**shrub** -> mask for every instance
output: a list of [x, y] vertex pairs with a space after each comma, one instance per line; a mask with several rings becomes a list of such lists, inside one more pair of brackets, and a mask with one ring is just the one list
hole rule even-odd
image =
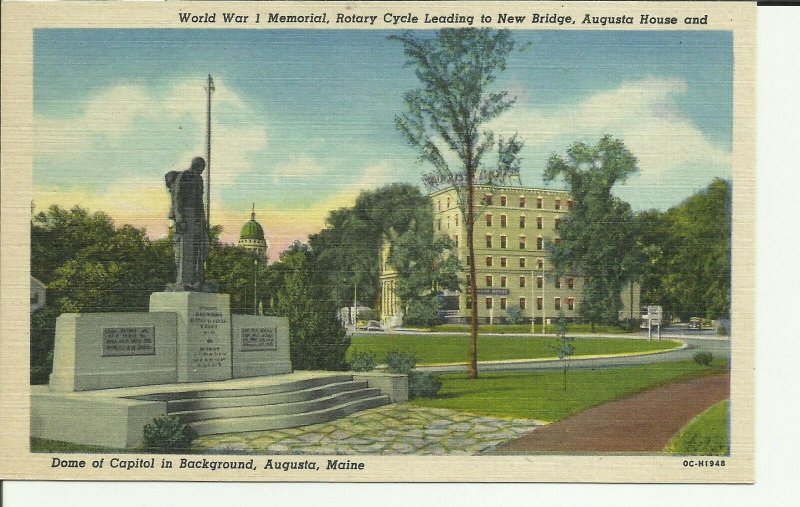
[[162, 416], [155, 418], [152, 422], [145, 425], [144, 430], [144, 444], [145, 450], [153, 452], [160, 452], [181, 451], [189, 448], [191, 443], [197, 436], [196, 432], [189, 426], [181, 423], [177, 417], [173, 416]]
[[507, 320], [509, 324], [518, 324], [522, 322], [522, 311], [519, 306], [512, 305], [507, 308]]
[[375, 368], [375, 358], [374, 354], [370, 352], [354, 351], [352, 354], [349, 362], [350, 370], [362, 372], [371, 371]]
[[369, 309], [367, 310], [361, 310], [357, 315], [357, 320], [366, 321], [376, 320], [380, 320], [380, 315], [377, 309]]
[[410, 301], [407, 308], [407, 312], [403, 320], [404, 325], [430, 327], [442, 323], [442, 319], [439, 312], [441, 308], [441, 304], [438, 298], [434, 296], [424, 298]]
[[713, 357], [712, 353], [708, 352], [699, 352], [694, 355], [694, 361], [698, 364], [704, 366], [709, 366], [712, 361]]
[[421, 397], [432, 398], [436, 397], [442, 385], [442, 381], [437, 377], [428, 372], [412, 371], [409, 374], [409, 395], [411, 399]]
[[409, 374], [416, 365], [417, 361], [413, 355], [403, 352], [393, 351], [388, 353], [385, 359], [385, 362], [387, 366], [387, 370], [391, 373], [402, 374]]

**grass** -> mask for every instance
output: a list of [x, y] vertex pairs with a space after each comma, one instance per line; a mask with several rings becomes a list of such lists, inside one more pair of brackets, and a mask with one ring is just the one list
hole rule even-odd
[[568, 371], [567, 390], [563, 390], [562, 370], [522, 373], [483, 373], [475, 380], [466, 379], [463, 374], [446, 374], [439, 377], [444, 382], [437, 399], [416, 399], [411, 403], [420, 406], [452, 409], [486, 416], [530, 418], [548, 421], [556, 421], [590, 408], [649, 388], [679, 380], [727, 371], [727, 362], [717, 360], [709, 366], [702, 366], [692, 361], [653, 364], [620, 368]]
[[[470, 337], [465, 335], [438, 335], [385, 334], [352, 336], [348, 356], [348, 360], [355, 351], [373, 353], [378, 363], [382, 363], [388, 352], [393, 351], [407, 352], [415, 356], [419, 365], [449, 363], [466, 363], [468, 359], [469, 341]], [[482, 336], [478, 342], [478, 361], [541, 358], [555, 358], [556, 354], [552, 348], [557, 343], [555, 337], [542, 337], [520, 336], [515, 337], [495, 336]], [[576, 356], [629, 353], [666, 350], [678, 347], [680, 343], [672, 340], [653, 341], [618, 338], [576, 338], [573, 343]]]
[[31, 452], [80, 452], [84, 453], [97, 452], [142, 452], [141, 450], [129, 449], [118, 449], [114, 448], [90, 445], [77, 444], [69, 442], [32, 437], [30, 440]]
[[[479, 332], [501, 334], [526, 334], [531, 332], [531, 325], [529, 324], [513, 324], [491, 325], [485, 324], [479, 325]], [[471, 328], [467, 324], [443, 324], [424, 329], [428, 331], [445, 332], [469, 332]], [[602, 324], [596, 324], [594, 333], [626, 334], [634, 331], [638, 331], [638, 328], [633, 330], [618, 326]], [[592, 333], [590, 324], [575, 323], [567, 324], [567, 331], [573, 333]], [[556, 326], [554, 325], [547, 325], [545, 331], [549, 334], [556, 334]], [[537, 323], [534, 327], [535, 333], [541, 333], [541, 325]]]
[[729, 401], [725, 400], [712, 406], [704, 412], [696, 417], [672, 438], [665, 448], [665, 452], [681, 455], [692, 455], [717, 456], [729, 454], [729, 437], [728, 433], [729, 423]]

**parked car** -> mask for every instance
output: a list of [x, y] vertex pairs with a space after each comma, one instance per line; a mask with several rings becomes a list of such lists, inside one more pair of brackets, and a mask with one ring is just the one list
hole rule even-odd
[[369, 331], [383, 331], [379, 322], [377, 321], [371, 320], [373, 321], [369, 321], [365, 329]]
[[701, 319], [697, 317], [694, 317], [690, 318], [688, 327], [689, 329], [700, 330], [701, 328]]

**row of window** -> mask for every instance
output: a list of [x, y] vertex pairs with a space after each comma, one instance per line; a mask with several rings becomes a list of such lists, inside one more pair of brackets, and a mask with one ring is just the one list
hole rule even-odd
[[[499, 267], [508, 267], [508, 257], [499, 257]], [[485, 263], [487, 267], [492, 267], [495, 259], [491, 256], [487, 256], [485, 259]], [[528, 260], [524, 257], [519, 257], [518, 259], [519, 267], [525, 268]], [[543, 258], [537, 258], [537, 268], [539, 269], [543, 268]], [[469, 265], [469, 255], [467, 258], [467, 262]]]
[[[562, 209], [562, 202], [565, 204], [567, 209], [571, 210], [573, 206], [573, 202], [570, 198], [564, 201], [558, 197], [554, 202], [554, 209], [558, 210]], [[483, 200], [483, 204], [487, 205], [493, 205], [494, 198], [492, 194], [485, 194]], [[525, 208], [527, 205], [527, 199], [524, 195], [519, 197], [518, 203], [520, 208]], [[508, 206], [508, 201], [507, 196], [501, 195], [499, 198], [499, 206]], [[543, 209], [543, 197], [536, 197], [536, 209]], [[450, 209], [453, 203], [450, 197], [447, 197], [445, 202], [447, 206], [443, 209]], [[438, 211], [442, 211], [443, 207], [442, 206], [443, 204], [440, 198], [437, 205]]]
[[[486, 248], [494, 248], [494, 239], [492, 234], [486, 234], [485, 239]], [[499, 247], [505, 250], [508, 246], [508, 237], [505, 235], [501, 235]], [[523, 235], [519, 235], [519, 249], [526, 250], [527, 241], [526, 237]], [[544, 238], [540, 236], [536, 240], [536, 250], [543, 250]], [[561, 238], [554, 238], [554, 242], [557, 244], [561, 244]], [[457, 237], [456, 238], [456, 247], [458, 242]]]
[[[494, 218], [492, 214], [485, 214], [485, 222], [488, 227], [492, 227], [494, 223]], [[540, 230], [544, 228], [544, 218], [540, 216], [536, 218], [536, 228]], [[500, 217], [500, 228], [506, 228], [508, 223], [507, 215], [503, 214]], [[519, 228], [523, 229], [526, 228], [526, 215], [519, 215]], [[559, 229], [563, 219], [560, 217], [554, 218], [554, 229], [557, 230]], [[437, 221], [439, 227], [441, 227], [441, 219]], [[449, 226], [449, 217], [448, 219], [448, 228]]]
[[[566, 299], [566, 309], [572, 311], [575, 309], [575, 299], [571, 297]], [[485, 297], [485, 308], [491, 310], [494, 306], [494, 297]], [[502, 296], [499, 300], [499, 305], [501, 310], [507, 310], [508, 298]], [[558, 297], [555, 297], [553, 307], [557, 311], [562, 309], [562, 298]], [[521, 297], [519, 300], [519, 308], [523, 310], [527, 309], [527, 298]], [[536, 310], [543, 310], [543, 299], [540, 297], [536, 297]], [[466, 299], [466, 309], [471, 308], [471, 300], [468, 296]]]
[[[485, 275], [485, 287], [494, 287], [494, 275]], [[507, 275], [499, 275], [499, 286], [503, 288], [507, 287]], [[568, 289], [574, 289], [574, 278], [566, 278], [565, 282]], [[519, 276], [519, 287], [522, 288], [526, 287], [527, 276]], [[558, 289], [562, 287], [561, 277], [555, 277], [554, 282], [554, 287]], [[536, 279], [537, 288], [542, 288], [544, 282], [542, 276], [537, 276]], [[466, 283], [469, 284], [471, 279], [468, 274], [467, 276]]]

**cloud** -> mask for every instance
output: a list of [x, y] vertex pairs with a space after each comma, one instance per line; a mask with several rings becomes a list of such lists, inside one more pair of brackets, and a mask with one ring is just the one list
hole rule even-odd
[[[115, 167], [114, 174], [134, 174], [155, 175], [170, 169], [185, 169], [193, 157], [206, 154], [206, 92], [203, 79], [176, 81], [167, 86], [153, 89], [139, 85], [119, 85], [103, 89], [89, 100], [79, 114], [68, 116], [38, 115], [35, 119], [35, 155], [45, 160], [70, 161], [74, 164], [90, 159], [95, 166]], [[212, 173], [218, 185], [231, 185], [243, 174], [253, 171], [252, 156], [264, 150], [267, 143], [267, 129], [252, 112], [247, 102], [235, 93], [221, 78], [215, 84], [212, 106]], [[141, 164], [145, 157], [152, 164]]]
[[620, 138], [638, 159], [640, 172], [629, 181], [628, 188], [619, 190], [638, 207], [645, 207], [651, 196], [671, 191], [669, 202], [674, 205], [675, 197], [687, 197], [692, 191], [707, 184], [714, 176], [730, 176], [732, 157], [731, 152], [717, 145], [687, 116], [680, 111], [679, 102], [687, 91], [687, 83], [680, 79], [660, 79], [652, 78], [623, 82], [618, 88], [599, 92], [576, 103], [547, 107], [520, 104], [493, 123], [496, 132], [508, 135], [516, 131], [526, 143], [524, 166], [538, 172], [544, 170], [547, 157], [552, 153], [563, 153], [568, 146], [577, 140], [594, 143], [605, 133]]

